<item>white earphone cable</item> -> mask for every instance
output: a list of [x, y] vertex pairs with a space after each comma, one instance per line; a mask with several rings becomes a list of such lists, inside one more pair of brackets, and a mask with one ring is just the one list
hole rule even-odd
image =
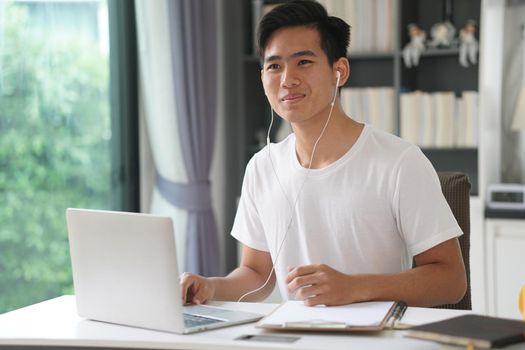
[[[297, 205], [299, 197], [311, 172], [308, 171], [303, 181], [292, 206], [290, 201], [284, 190], [284, 188], [277, 173], [271, 156], [270, 147], [270, 133], [274, 119], [273, 107], [271, 110], [271, 119], [267, 134], [267, 141], [268, 155], [272, 168], [272, 169], [284, 196], [288, 202], [291, 208], [291, 213], [284, 236], [279, 246], [274, 260], [272, 266], [272, 268], [265, 282], [259, 287], [242, 295], [237, 302], [241, 302], [245, 297], [261, 290], [267, 285], [270, 280], [272, 275], [275, 271], [275, 267], [293, 221], [294, 215], [294, 211]], [[325, 131], [331, 118], [338, 90], [340, 78], [339, 71], [337, 75], [336, 87], [332, 101], [328, 117], [319, 136], [314, 144], [310, 158], [309, 164], [307, 169], [311, 170], [317, 146]]]

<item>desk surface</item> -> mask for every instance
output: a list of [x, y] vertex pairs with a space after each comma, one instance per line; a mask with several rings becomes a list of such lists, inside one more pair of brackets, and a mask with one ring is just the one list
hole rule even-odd
[[[292, 344], [234, 340], [241, 335], [266, 334], [270, 332], [257, 329], [251, 324], [225, 328], [188, 335], [179, 335], [111, 324], [83, 319], [77, 316], [74, 296], [63, 296], [0, 315], [0, 347], [18, 346], [29, 347], [33, 346], [68, 347], [101, 347], [105, 348], [156, 349], [346, 349], [350, 348], [361, 349], [440, 349], [449, 348], [433, 342], [417, 340], [403, 337], [404, 331], [386, 331], [378, 333], [352, 334], [290, 333], [271, 333], [283, 336], [297, 336], [301, 338]], [[447, 318], [466, 313], [465, 311], [416, 308], [409, 308], [404, 317], [403, 322], [424, 323]], [[227, 308], [258, 312], [267, 315], [277, 304], [252, 303], [213, 303]]]

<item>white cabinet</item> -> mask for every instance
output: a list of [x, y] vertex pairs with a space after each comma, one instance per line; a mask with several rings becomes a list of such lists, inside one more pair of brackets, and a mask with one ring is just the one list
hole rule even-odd
[[[479, 192], [481, 203], [485, 203], [487, 185], [508, 181], [509, 175], [502, 163], [502, 155], [519, 153], [514, 149], [504, 149], [503, 145], [508, 136], [510, 121], [505, 118], [509, 109], [508, 102], [509, 67], [513, 65], [511, 58], [515, 48], [510, 33], [517, 33], [523, 22], [523, 6], [515, 6], [520, 2], [495, 0], [481, 0], [483, 25], [480, 35], [479, 116], [479, 147], [478, 158]], [[473, 267], [477, 274], [475, 289], [480, 289], [480, 281], [484, 278], [479, 273], [481, 267], [485, 270], [486, 312], [494, 316], [522, 318], [518, 310], [518, 293], [521, 286], [525, 284], [525, 220], [485, 218], [484, 223], [484, 240], [483, 265]], [[481, 246], [479, 240], [476, 244], [476, 263], [471, 258], [471, 266], [480, 262]], [[473, 287], [473, 302], [480, 299], [480, 293], [475, 300]]]
[[497, 219], [486, 219], [486, 256], [487, 276], [488, 308], [489, 314], [500, 317], [521, 318], [518, 308], [518, 294], [521, 286], [525, 285], [525, 220]]
[[480, 198], [472, 196], [470, 202], [470, 269], [472, 311], [483, 314], [487, 312], [486, 299], [487, 298], [486, 291], [485, 246], [484, 221], [484, 213], [483, 215], [484, 206]]

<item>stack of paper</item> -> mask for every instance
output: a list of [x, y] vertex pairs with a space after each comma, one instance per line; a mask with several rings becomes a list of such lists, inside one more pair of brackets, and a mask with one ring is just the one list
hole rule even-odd
[[387, 302], [368, 302], [358, 303], [340, 306], [314, 306], [316, 307], [305, 306], [303, 301], [287, 301], [270, 314], [264, 318], [258, 323], [258, 327], [267, 328], [336, 330], [349, 330], [357, 328], [363, 330], [382, 329], [391, 315], [396, 303], [391, 301]]

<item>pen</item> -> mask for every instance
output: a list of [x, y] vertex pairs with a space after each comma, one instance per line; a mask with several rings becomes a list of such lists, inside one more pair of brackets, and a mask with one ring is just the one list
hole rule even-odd
[[399, 303], [398, 301], [393, 311], [391, 318], [390, 327], [394, 328], [396, 324], [403, 316], [407, 308], [407, 304], [405, 302], [401, 301]]

